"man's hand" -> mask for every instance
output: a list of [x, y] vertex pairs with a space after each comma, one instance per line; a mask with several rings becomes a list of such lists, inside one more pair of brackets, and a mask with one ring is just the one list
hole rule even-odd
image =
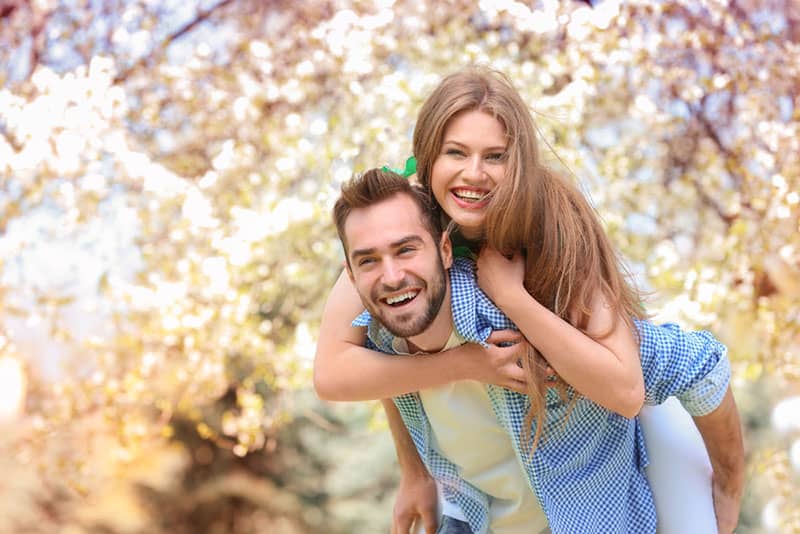
[[718, 534], [732, 534], [737, 524], [740, 510], [741, 494], [740, 488], [725, 488], [722, 484], [717, 482], [717, 478], [714, 477], [712, 487], [714, 506], [717, 523]]
[[436, 485], [433, 478], [427, 473], [418, 472], [413, 474], [402, 474], [393, 513], [391, 534], [409, 534], [410, 530], [415, 523], [424, 526], [425, 534], [434, 534], [438, 526], [437, 509], [438, 503]]

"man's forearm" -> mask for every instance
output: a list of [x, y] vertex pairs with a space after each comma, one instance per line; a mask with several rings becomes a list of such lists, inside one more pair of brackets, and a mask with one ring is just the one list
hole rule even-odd
[[694, 417], [695, 423], [703, 439], [709, 455], [713, 471], [715, 493], [719, 491], [723, 492], [725, 496], [715, 495], [715, 506], [719, 507], [722, 503], [726, 503], [727, 510], [716, 510], [718, 521], [721, 515], [727, 515], [734, 526], [738, 514], [744, 486], [744, 451], [742, 431], [737, 408], [729, 386], [722, 402], [716, 409], [707, 415]]
[[721, 482], [728, 483], [741, 488], [744, 481], [744, 453], [742, 431], [737, 408], [731, 391], [729, 387], [719, 407], [712, 412], [704, 416], [693, 417], [695, 422], [702, 436], [709, 454], [715, 477]]
[[382, 399], [382, 404], [384, 408], [395, 445], [399, 463], [401, 467], [401, 477], [392, 517], [392, 533], [408, 534], [414, 524], [422, 526], [427, 534], [433, 534], [436, 530], [438, 524], [436, 483], [424, 464], [416, 448], [395, 404], [389, 399]]
[[387, 417], [388, 424], [393, 438], [401, 471], [405, 476], [418, 474], [427, 475], [427, 470], [419, 454], [396, 406], [391, 399], [382, 399], [381, 402]]

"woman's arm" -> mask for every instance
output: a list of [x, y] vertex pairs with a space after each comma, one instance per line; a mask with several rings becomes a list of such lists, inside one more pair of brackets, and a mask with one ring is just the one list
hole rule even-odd
[[[644, 383], [639, 354], [639, 348], [633, 332], [623, 320], [618, 319], [609, 335], [596, 340], [577, 329], [553, 313], [533, 298], [523, 287], [524, 263], [519, 254], [509, 260], [493, 249], [483, 250], [478, 259], [478, 281], [481, 288], [517, 326], [528, 341], [539, 350], [558, 374], [581, 394], [606, 408], [626, 417], [634, 417], [644, 403]], [[589, 333], [604, 334], [614, 324], [615, 316], [599, 293], [593, 300], [591, 315], [587, 329]]]
[[[365, 329], [351, 326], [351, 321], [364, 309], [356, 291], [344, 271], [332, 289], [323, 312], [314, 366], [314, 385], [318, 396], [324, 400], [344, 401], [377, 400], [446, 384], [457, 380], [470, 379], [498, 385], [521, 392], [525, 391], [524, 372], [515, 365], [519, 354], [525, 347], [521, 344], [509, 347], [490, 346], [486, 348], [471, 343], [439, 354], [407, 356], [391, 356], [364, 348]], [[509, 339], [510, 334], [499, 334], [490, 340], [496, 343]]]

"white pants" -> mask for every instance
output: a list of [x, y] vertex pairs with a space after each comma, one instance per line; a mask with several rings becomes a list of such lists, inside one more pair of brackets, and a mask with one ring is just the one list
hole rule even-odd
[[704, 443], [691, 417], [682, 407], [676, 398], [670, 397], [665, 404], [657, 406], [644, 406], [639, 417], [645, 437], [649, 462], [646, 473], [654, 497], [658, 519], [658, 534], [713, 534], [717, 532], [711, 485], [712, 468]]

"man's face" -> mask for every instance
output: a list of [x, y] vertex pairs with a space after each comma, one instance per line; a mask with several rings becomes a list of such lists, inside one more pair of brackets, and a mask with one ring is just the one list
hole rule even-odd
[[428, 328], [438, 313], [446, 294], [446, 270], [452, 262], [449, 240], [443, 237], [442, 243], [435, 243], [423, 222], [419, 208], [407, 194], [398, 194], [370, 207], [353, 210], [345, 222], [344, 231], [347, 243], [350, 276], [367, 310], [395, 336], [406, 338], [418, 335]]

